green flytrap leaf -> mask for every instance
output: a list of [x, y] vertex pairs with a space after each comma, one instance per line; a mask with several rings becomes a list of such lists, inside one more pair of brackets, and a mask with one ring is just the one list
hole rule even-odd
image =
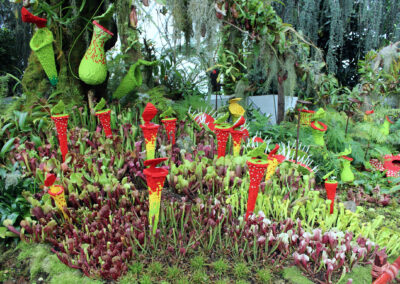
[[105, 107], [106, 103], [105, 99], [103, 98], [102, 98], [99, 103], [95, 106], [94, 110], [96, 111], [100, 111], [101, 110]]
[[161, 114], [161, 115], [159, 116], [163, 118], [173, 116], [171, 115], [175, 114], [175, 111], [171, 108], [173, 107], [169, 107], [166, 111]]
[[267, 159], [268, 157], [265, 153], [266, 147], [267, 149], [267, 144], [265, 143], [263, 143], [256, 148], [247, 153], [247, 156], [254, 158], [261, 157]]
[[51, 113], [54, 115], [56, 114], [60, 114], [64, 113], [65, 107], [65, 105], [63, 101], [61, 100], [51, 109]]
[[220, 124], [225, 122], [229, 117], [229, 112], [226, 113], [220, 117], [215, 120], [214, 123], [215, 124]]
[[16, 137], [13, 137], [4, 144], [0, 152], [0, 157], [3, 158], [4, 158], [5, 154], [11, 150], [13, 146], [14, 141]]

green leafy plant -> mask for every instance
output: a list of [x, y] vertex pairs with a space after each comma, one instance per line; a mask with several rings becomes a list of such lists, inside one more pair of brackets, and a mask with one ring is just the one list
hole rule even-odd
[[225, 259], [222, 258], [212, 263], [212, 266], [214, 270], [215, 270], [217, 274], [221, 276], [229, 269], [229, 265]]
[[153, 276], [160, 276], [163, 270], [163, 266], [161, 262], [156, 261], [152, 261], [154, 262], [150, 263], [147, 269], [149, 274]]
[[259, 269], [256, 276], [260, 283], [269, 283], [272, 279], [271, 271], [267, 269]]
[[196, 270], [193, 275], [192, 278], [193, 283], [209, 283], [209, 279], [205, 271], [200, 270]]
[[14, 225], [19, 228], [19, 222], [25, 219], [30, 219], [30, 211], [31, 207], [22, 194], [25, 190], [34, 193], [37, 191], [37, 187], [33, 179], [25, 177], [20, 171], [21, 170], [16, 163], [12, 168], [8, 169], [4, 168], [0, 168], [0, 237], [3, 238], [9, 236], [15, 236], [14, 234], [10, 234], [1, 224], [6, 225]]
[[236, 278], [238, 279], [242, 279], [248, 277], [249, 273], [250, 275], [250, 270], [247, 263], [240, 262], [234, 265], [233, 272]]
[[389, 183], [385, 172], [375, 171], [370, 172], [364, 171], [360, 172], [356, 172], [356, 178], [354, 182], [355, 185], [363, 187], [365, 192], [369, 194], [372, 194], [374, 189], [378, 187], [379, 187], [381, 193], [389, 193], [396, 192], [391, 190], [391, 186]]
[[168, 267], [167, 269], [167, 273], [166, 275], [167, 279], [171, 280], [172, 281], [179, 278], [181, 276], [182, 272], [182, 271], [179, 267], [175, 265], [176, 266]]
[[190, 263], [192, 268], [196, 270], [202, 269], [205, 265], [204, 257], [200, 256], [195, 256], [195, 257], [191, 259]]

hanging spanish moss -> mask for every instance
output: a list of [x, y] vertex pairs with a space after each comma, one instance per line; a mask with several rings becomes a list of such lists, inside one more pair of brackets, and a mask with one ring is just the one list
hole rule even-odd
[[375, 1], [377, 0], [300, 0], [283, 0], [272, 4], [283, 20], [293, 25], [295, 29], [303, 32], [307, 39], [311, 40], [314, 44], [323, 48], [325, 52], [325, 59], [328, 71], [334, 72], [342, 83], [352, 85], [356, 84], [357, 80], [357, 64], [358, 60], [363, 58], [365, 53], [372, 49], [378, 49], [386, 45], [390, 42], [395, 42], [400, 40], [400, 31], [398, 24], [400, 21], [400, 2], [395, 0]]
[[339, 57], [337, 53], [341, 50], [340, 47], [342, 46], [343, 42], [344, 29], [342, 17], [342, 12], [340, 8], [340, 3], [336, 0], [330, 0], [328, 5], [329, 5], [330, 14], [331, 16], [329, 37], [328, 46], [329, 46], [326, 60], [328, 65], [328, 70], [333, 73], [336, 73], [338, 66], [337, 67]]
[[190, 0], [188, 8], [188, 12], [193, 24], [193, 30], [195, 42], [195, 46], [197, 53], [202, 55], [205, 60], [211, 65], [213, 56], [218, 44], [218, 35], [220, 23], [216, 16], [214, 5], [214, 0]]
[[190, 45], [190, 39], [193, 33], [192, 24], [192, 20], [188, 12], [189, 0], [171, 0], [167, 2], [166, 6], [170, 12], [171, 11], [173, 18], [173, 39], [175, 42], [179, 42], [183, 33], [185, 40], [185, 42], [187, 49]]

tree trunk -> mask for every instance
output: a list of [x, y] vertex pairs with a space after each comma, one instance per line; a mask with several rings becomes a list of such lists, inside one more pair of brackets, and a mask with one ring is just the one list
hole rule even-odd
[[[132, 0], [119, 0], [115, 1], [116, 9], [118, 32], [120, 37], [121, 43], [121, 52], [129, 56], [125, 60], [126, 63], [130, 65], [136, 62], [141, 56], [140, 44], [138, 40], [139, 38], [137, 30], [133, 28], [130, 24], [129, 17], [132, 9], [136, 9], [136, 13], [138, 9], [131, 4]], [[140, 19], [137, 20], [140, 21]]]
[[[54, 49], [58, 74], [58, 84], [54, 87], [51, 86], [38, 60], [36, 55], [32, 52], [29, 58], [27, 67], [22, 80], [23, 87], [27, 96], [27, 107], [42, 97], [47, 97], [52, 93], [56, 91], [61, 92], [57, 98], [61, 99], [68, 104], [81, 104], [87, 101], [87, 95], [89, 91], [93, 92], [95, 97], [98, 99], [107, 95], [107, 86], [108, 76], [104, 83], [96, 86], [88, 85], [79, 79], [78, 72], [80, 62], [84, 54], [90, 43], [92, 34], [92, 17], [101, 15], [105, 12], [110, 1], [108, 0], [103, 1], [87, 0], [81, 12], [79, 14], [79, 8], [84, 0], [68, 0], [55, 11], [59, 16], [64, 16], [68, 11], [72, 20], [64, 19], [66, 23], [62, 23], [52, 20], [48, 27], [52, 31], [54, 38]], [[137, 40], [137, 31], [129, 26], [130, 0], [120, 0], [115, 2], [117, 19], [117, 25], [113, 19], [100, 21], [101, 24], [114, 33], [114, 37], [107, 41], [105, 45], [105, 51], [113, 47], [119, 35], [121, 40], [121, 51], [128, 55], [126, 62], [130, 64], [136, 61], [140, 54], [140, 43], [132, 44], [133, 38]], [[51, 5], [59, 4], [59, 1], [53, 0], [45, 1]], [[72, 13], [67, 6], [75, 7]], [[40, 15], [39, 16], [45, 17], [48, 15]]]
[[285, 102], [284, 85], [283, 87], [284, 82], [283, 79], [279, 79], [282, 77], [278, 77], [278, 110], [277, 124], [279, 124], [284, 120], [285, 110]]

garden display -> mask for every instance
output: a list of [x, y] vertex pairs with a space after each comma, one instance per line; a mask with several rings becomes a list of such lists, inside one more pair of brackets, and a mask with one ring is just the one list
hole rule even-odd
[[248, 219], [249, 215], [253, 213], [255, 206], [261, 181], [264, 176], [266, 169], [267, 173], [266, 180], [269, 180], [275, 171], [276, 168], [279, 161], [282, 161], [281, 157], [277, 157], [274, 155], [279, 148], [279, 144], [267, 155], [264, 153], [267, 147], [267, 143], [264, 143], [252, 150], [247, 154], [248, 158], [247, 163], [249, 170], [250, 181], [249, 190], [249, 197], [248, 197], [246, 214], [245, 218]]
[[311, 122], [314, 115], [315, 111], [303, 109], [300, 109], [300, 125], [305, 126], [309, 126]]
[[347, 156], [351, 154], [351, 150], [350, 148], [338, 154], [341, 164], [341, 171], [340, 173], [341, 181], [345, 183], [350, 183], [354, 181], [355, 177], [352, 171], [351, 164], [351, 163], [354, 159], [350, 157]]
[[231, 114], [234, 121], [238, 120], [240, 117], [244, 116], [245, 112], [245, 109], [237, 102], [241, 101], [241, 98], [234, 98], [230, 100], [229, 101], [229, 111]]
[[52, 113], [51, 119], [53, 120], [56, 127], [58, 137], [59, 145], [61, 152], [62, 156], [62, 160], [65, 161], [65, 158], [68, 152], [68, 145], [67, 130], [69, 115], [63, 113], [65, 107], [63, 102], [61, 99], [57, 105], [53, 107], [51, 111]]
[[400, 168], [399, 161], [400, 163], [400, 155], [386, 155], [382, 158], [384, 158], [383, 169], [386, 170], [386, 175], [389, 177], [395, 177], [399, 176]]
[[175, 144], [176, 126], [176, 124], [177, 118], [171, 117], [175, 112], [173, 111], [171, 107], [170, 108], [161, 114], [160, 116], [162, 119], [161, 121], [163, 124], [168, 137], [169, 142], [173, 144]]
[[148, 103], [145, 108], [142, 114], [142, 118], [144, 122], [144, 124], [140, 125], [144, 135], [145, 141], [146, 155], [148, 160], [153, 159], [154, 159], [155, 155], [157, 133], [160, 125], [149, 122], [157, 115], [157, 110], [153, 104], [152, 103]]
[[55, 61], [55, 56], [53, 48], [53, 42], [54, 40], [52, 32], [46, 27], [47, 19], [42, 18], [35, 16], [28, 11], [24, 6], [21, 10], [22, 20], [24, 22], [37, 24], [36, 25], [38, 28], [34, 33], [29, 43], [30, 47], [37, 57], [42, 67], [50, 81], [53, 86], [57, 85], [58, 80], [58, 76]]
[[224, 114], [214, 121], [215, 126], [214, 127], [214, 131], [217, 137], [218, 153], [218, 158], [223, 157], [225, 156], [226, 152], [226, 148], [229, 136], [231, 132], [232, 126], [231, 124], [225, 122], [228, 118], [230, 113], [226, 113]]
[[326, 130], [327, 132], [328, 126], [324, 123], [317, 120], [325, 118], [325, 112], [321, 107], [318, 111], [313, 114], [310, 125], [311, 127], [313, 139], [315, 144], [319, 146], [325, 146], [325, 142], [324, 137]]
[[114, 34], [94, 20], [93, 22], [93, 32], [91, 42], [82, 59], [79, 66], [79, 76], [82, 81], [89, 85], [97, 85], [102, 84], [106, 80], [107, 74], [106, 58], [104, 49], [104, 45], [106, 41], [110, 39]]
[[381, 133], [385, 136], [389, 135], [390, 131], [390, 125], [394, 123], [394, 122], [391, 121], [388, 116], [385, 116], [385, 119], [383, 125], [381, 127]]
[[103, 110], [103, 107], [104, 109], [106, 103], [103, 97], [102, 100], [96, 105], [95, 110], [96, 111], [95, 115], [98, 117], [103, 128], [106, 136], [108, 138], [112, 138], [111, 121], [111, 110], [109, 109]]
[[44, 182], [45, 186], [49, 188], [48, 193], [54, 201], [58, 209], [62, 212], [65, 219], [69, 221], [69, 217], [66, 213], [64, 208], [67, 208], [67, 204], [65, 199], [65, 195], [63, 186], [59, 185], [54, 185], [55, 179], [56, 181], [56, 176], [53, 174], [48, 174], [45, 181]]
[[333, 179], [329, 180], [329, 176], [334, 172], [332, 171], [323, 177], [324, 180], [325, 178], [325, 187], [327, 195], [327, 199], [331, 201], [330, 206], [330, 214], [333, 214], [334, 208], [334, 204], [336, 195], [336, 191], [338, 186], [338, 182], [337, 181]]
[[354, 159], [346, 156], [341, 156], [342, 169], [341, 174], [341, 181], [344, 182], [350, 182], [354, 181], [354, 175], [351, 169], [351, 163], [353, 160]]
[[215, 120], [213, 116], [212, 115], [205, 112], [201, 112], [201, 111], [197, 113], [196, 112], [192, 113], [191, 114], [189, 109], [189, 114], [192, 119], [201, 127], [204, 128], [205, 126], [209, 128], [210, 130], [214, 131], [215, 127]]
[[153, 233], [156, 233], [157, 227], [159, 220], [159, 215], [161, 199], [161, 194], [165, 179], [168, 174], [168, 170], [161, 168], [155, 168], [156, 165], [167, 160], [167, 158], [160, 158], [158, 159], [146, 160], [144, 163], [145, 166], [149, 166], [149, 168], [144, 169], [143, 173], [146, 177], [146, 181], [148, 186], [149, 192], [149, 223], [153, 228]]
[[4, 1], [1, 8], [0, 51], [2, 55], [0, 86], [0, 283], [339, 283], [399, 283], [400, 228], [400, 110], [397, 97], [400, 91], [400, 33], [393, 30], [400, 8], [395, 0], [388, 10], [384, 1], [325, 1], [317, 5], [312, 1], [228, 1], [223, 0], [111, 1], [51, 1]]
[[128, 94], [136, 88], [141, 86], [143, 78], [142, 77], [142, 71], [140, 70], [141, 66], [151, 66], [157, 64], [157, 62], [151, 62], [144, 60], [140, 59], [129, 68], [128, 72], [122, 80], [120, 84], [116, 90], [113, 94], [113, 98], [118, 99], [122, 98], [123, 97]]
[[311, 125], [313, 138], [314, 139], [314, 143], [319, 146], [325, 146], [324, 135], [328, 128], [327, 125], [321, 122], [316, 121], [312, 121], [310, 125]]
[[243, 141], [246, 134], [246, 130], [248, 130], [244, 127], [241, 127], [245, 124], [245, 120], [243, 116], [241, 116], [234, 124], [232, 127], [231, 132], [232, 141], [233, 145], [233, 156], [239, 156], [241, 148], [242, 142]]
[[[126, 126], [120, 124], [121, 136], [106, 144], [100, 132], [91, 133], [77, 125], [69, 130], [69, 141], [87, 141], [77, 147], [71, 147], [70, 167], [66, 168], [54, 159], [55, 147], [32, 148], [26, 159], [18, 153], [31, 145], [27, 140], [22, 146], [17, 144], [10, 154], [23, 164], [27, 163], [34, 177], [39, 178], [45, 174], [44, 169], [56, 171], [63, 168], [62, 185], [54, 185], [55, 175], [48, 175], [45, 184], [61, 215], [48, 207], [50, 199], [39, 205], [31, 194], [25, 197], [34, 205], [34, 218], [42, 219], [41, 223], [21, 223], [24, 229], [23, 234], [11, 225], [9, 231], [19, 234], [22, 240], [48, 243], [52, 245], [58, 258], [69, 267], [81, 270], [87, 276], [106, 279], [121, 279], [128, 273], [128, 265], [121, 258], [131, 261], [138, 255], [151, 255], [150, 244], [157, 240], [153, 246], [169, 255], [184, 257], [204, 250], [208, 245], [207, 236], [222, 231], [221, 240], [211, 243], [213, 250], [220, 251], [227, 246], [238, 248], [237, 255], [254, 255], [254, 251], [245, 249], [247, 242], [257, 237], [257, 258], [270, 257], [274, 254], [264, 253], [264, 246], [282, 256], [282, 264], [292, 261], [301, 269], [309, 265], [304, 256], [314, 257], [319, 264], [321, 257], [303, 250], [302, 241], [307, 242], [313, 247], [323, 247], [327, 254], [330, 249], [328, 238], [332, 238], [332, 244], [338, 244], [337, 239], [342, 237], [324, 230], [330, 230], [328, 216], [337, 216], [342, 224], [349, 224], [351, 232], [344, 238], [358, 240], [366, 231], [357, 223], [357, 217], [344, 212], [339, 201], [334, 202], [337, 182], [325, 181], [326, 191], [332, 205], [326, 207], [322, 198], [314, 196], [311, 179], [315, 179], [315, 173], [299, 171], [295, 163], [284, 161], [293, 157], [295, 141], [290, 144], [275, 145], [271, 150], [271, 139], [249, 139], [248, 145], [254, 144], [255, 148], [243, 147], [244, 157], [227, 154], [223, 157], [218, 157], [216, 146], [213, 136], [198, 135], [205, 129], [193, 128], [196, 143], [191, 150], [173, 149], [169, 158], [173, 166], [156, 166], [168, 158], [147, 159], [146, 155], [141, 155], [141, 143], [148, 139], [137, 137], [138, 141], [131, 141], [130, 134], [122, 131]], [[141, 116], [145, 126], [150, 124], [158, 112], [152, 103], [147, 103]], [[358, 260], [360, 264], [374, 257], [374, 248], [363, 241], [358, 246], [365, 246], [368, 254], [360, 253]], [[300, 144], [300, 161], [310, 165], [309, 147]], [[340, 272], [334, 265], [332, 270], [324, 270], [324, 279], [328, 282]], [[305, 207], [309, 215], [303, 215], [300, 201], [303, 197], [314, 201]], [[391, 241], [389, 253], [397, 254], [400, 250], [395, 240]], [[53, 226], [53, 220], [62, 216], [68, 226]], [[298, 236], [287, 244], [282, 238], [299, 230]], [[381, 244], [386, 233], [382, 232], [373, 236], [373, 241]], [[346, 257], [337, 259], [336, 265], [342, 261], [350, 268], [355, 264]], [[298, 199], [300, 203], [292, 211], [285, 206]], [[172, 192], [185, 198], [180, 202], [173, 202]], [[192, 120], [188, 119], [181, 135], [186, 135]], [[184, 230], [181, 236], [176, 239], [166, 237]], [[239, 119], [232, 127], [242, 126], [245, 120]], [[307, 268], [307, 277], [317, 277], [315, 273]], [[323, 224], [323, 230], [313, 228], [311, 224]], [[64, 112], [61, 102], [55, 109], [56, 112]], [[250, 227], [257, 224], [261, 231], [253, 231]], [[264, 242], [270, 231], [275, 237]], [[162, 131], [162, 141], [166, 141], [168, 134]], [[128, 150], [130, 142], [134, 144], [132, 152]], [[270, 224], [266, 216], [277, 220]], [[320, 217], [312, 217], [311, 212], [316, 212]], [[146, 191], [139, 185], [147, 183]], [[170, 220], [185, 220], [181, 227], [181, 223]], [[371, 230], [379, 223], [367, 226]], [[290, 218], [300, 218], [294, 223]], [[163, 145], [154, 145], [155, 150]], [[188, 200], [197, 200], [198, 205]], [[200, 232], [206, 228], [206, 234]], [[351, 246], [345, 250], [353, 250]], [[85, 250], [81, 251], [82, 244]]]

